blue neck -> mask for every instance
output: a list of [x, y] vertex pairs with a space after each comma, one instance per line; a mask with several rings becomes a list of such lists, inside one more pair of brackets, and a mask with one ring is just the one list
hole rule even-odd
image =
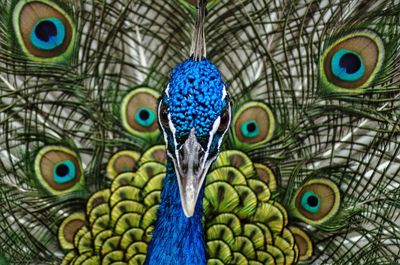
[[206, 260], [205, 245], [203, 233], [202, 220], [203, 210], [202, 205], [202, 201], [204, 194], [204, 186], [199, 196], [194, 214], [190, 219], [185, 216], [182, 209], [178, 184], [172, 161], [168, 161], [167, 166], [167, 173], [164, 182], [164, 186], [161, 195], [161, 202], [158, 213], [155, 229], [152, 234], [152, 238], [148, 248], [147, 258], [145, 264], [148, 265], [189, 265], [193, 264], [200, 265], [206, 265]]

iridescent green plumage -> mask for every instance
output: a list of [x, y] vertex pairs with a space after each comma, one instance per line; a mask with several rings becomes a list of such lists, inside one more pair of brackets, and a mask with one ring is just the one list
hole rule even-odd
[[[221, 71], [233, 103], [232, 123], [219, 155], [206, 177], [203, 228], [209, 264], [387, 264], [399, 261], [399, 251], [399, 154], [399, 28], [400, 2], [396, 0], [368, 1], [281, 1], [259, 0], [231, 1], [210, 1], [206, 22], [207, 56]], [[112, 264], [140, 264], [144, 262], [154, 226], [166, 169], [166, 159], [161, 132], [155, 118], [158, 98], [168, 81], [170, 70], [189, 56], [195, 10], [192, 5], [175, 0], [167, 1], [34, 1], [0, 0], [0, 264]], [[33, 30], [44, 20], [47, 24], [55, 17], [63, 21], [67, 36], [55, 54], [32, 55], [26, 47], [16, 25], [20, 12], [14, 11], [27, 5], [43, 5], [56, 10], [56, 14], [36, 14], [27, 28]], [[59, 176], [68, 176], [71, 185], [64, 189], [43, 180], [62, 181]], [[41, 162], [50, 149], [54, 151], [43, 166], [47, 171], [42, 175]]]
[[[303, 245], [297, 245], [292, 229], [309, 240], [308, 236], [298, 228], [288, 227], [288, 216], [285, 208], [277, 202], [272, 200], [271, 192], [268, 186], [256, 173], [253, 163], [244, 153], [228, 150], [223, 152], [207, 177], [205, 196], [203, 203], [205, 209], [204, 226], [209, 264], [259, 264], [275, 264], [274, 259], [280, 264], [290, 264], [300, 259], [306, 259], [312, 254], [300, 255]], [[95, 260], [100, 263], [117, 262], [124, 264], [141, 264], [147, 253], [147, 248], [157, 216], [157, 209], [161, 199], [160, 195], [165, 174], [164, 161], [153, 158], [157, 151], [162, 150], [164, 146], [158, 146], [145, 153], [137, 162], [136, 171], [123, 173], [114, 177], [110, 188], [96, 193], [87, 201], [86, 212], [65, 219], [59, 230], [59, 240], [64, 248], [68, 253], [62, 264], [82, 264], [86, 261]], [[71, 223], [79, 229], [74, 230], [69, 229]], [[242, 163], [231, 163], [235, 160]]]

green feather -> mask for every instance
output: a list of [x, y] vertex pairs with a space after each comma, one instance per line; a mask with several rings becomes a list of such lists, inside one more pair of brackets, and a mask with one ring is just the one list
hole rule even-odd
[[[323, 1], [220, 0], [209, 1], [206, 23], [207, 56], [221, 71], [233, 102], [232, 124], [218, 157], [206, 176], [204, 230], [209, 264], [268, 264], [292, 261], [303, 264], [389, 264], [399, 259], [400, 163], [399, 96], [400, 4], [398, 0], [364, 1], [343, 0]], [[185, 0], [157, 1], [68, 1], [48, 0], [32, 1], [0, 0], [0, 264], [56, 264], [143, 263], [154, 227], [165, 173], [166, 152], [156, 119], [158, 98], [167, 83], [171, 69], [190, 55], [195, 7]], [[26, 28], [33, 29], [46, 19], [62, 16], [67, 35], [63, 46], [53, 53], [28, 49], [21, 33], [21, 11], [28, 5], [40, 5], [56, 11], [51, 17], [29, 17], [37, 20]], [[77, 158], [72, 162], [83, 177], [65, 192], [55, 192], [46, 185], [40, 172], [38, 153], [51, 147]], [[334, 61], [335, 49], [349, 52], [348, 57], [359, 61], [368, 75], [352, 81], [339, 70], [341, 53]], [[331, 187], [329, 214], [316, 218], [324, 206], [327, 187]], [[63, 229], [71, 219], [79, 224], [65, 234]], [[143, 100], [130, 101], [138, 93]], [[55, 168], [64, 161], [51, 161]], [[336, 63], [337, 71], [328, 68]], [[41, 11], [33, 9], [38, 16]]]

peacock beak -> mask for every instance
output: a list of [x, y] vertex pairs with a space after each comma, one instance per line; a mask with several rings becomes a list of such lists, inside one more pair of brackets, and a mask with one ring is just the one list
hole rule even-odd
[[184, 214], [189, 217], [193, 216], [200, 191], [209, 168], [215, 158], [210, 158], [207, 151], [203, 149], [203, 148], [196, 138], [194, 129], [192, 129], [188, 138], [185, 142], [176, 152], [176, 159], [173, 158], [179, 185], [181, 201]]

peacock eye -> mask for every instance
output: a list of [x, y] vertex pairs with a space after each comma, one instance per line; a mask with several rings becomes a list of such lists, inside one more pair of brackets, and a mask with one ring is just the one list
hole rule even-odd
[[168, 128], [169, 126], [168, 110], [168, 106], [163, 101], [160, 103], [159, 118], [160, 122], [163, 126], [164, 127]]
[[108, 178], [113, 179], [118, 175], [124, 173], [133, 171], [140, 157], [140, 154], [134, 151], [128, 150], [123, 150], [125, 151], [120, 151], [113, 155], [109, 161], [107, 167], [107, 174]]
[[301, 202], [300, 202], [303, 209], [310, 213], [317, 213], [320, 208], [321, 202], [319, 195], [312, 191], [305, 191], [301, 198]]
[[59, 162], [56, 166], [55, 164], [53, 175], [54, 181], [59, 184], [62, 184], [67, 183], [73, 180], [77, 177], [77, 169], [73, 161], [71, 160], [65, 160], [61, 162]]
[[244, 122], [243, 123], [240, 128], [243, 135], [247, 138], [253, 138], [259, 136], [260, 132], [259, 126], [257, 122], [258, 121], [252, 120]]
[[135, 116], [136, 121], [142, 126], [145, 127], [149, 127], [154, 123], [156, 119], [156, 115], [154, 110], [147, 108], [139, 108]]
[[349, 50], [344, 49], [340, 49], [333, 55], [331, 63], [331, 67], [333, 75], [341, 80], [346, 81], [355, 81], [359, 80], [363, 76], [365, 72], [365, 68], [364, 61], [360, 55], [356, 52]]
[[66, 191], [71, 191], [80, 187], [79, 183], [83, 183], [83, 173], [82, 166], [77, 153], [67, 148], [60, 146], [48, 146], [41, 149], [35, 158], [35, 174], [38, 181], [43, 187], [51, 193], [55, 194]]
[[58, 235], [59, 241], [62, 248], [66, 250], [72, 250], [74, 247], [74, 238], [80, 229], [86, 225], [86, 218], [85, 213], [80, 212], [76, 212], [68, 216], [62, 223], [59, 228]]
[[314, 179], [305, 183], [297, 192], [292, 203], [295, 215], [297, 217], [310, 224], [320, 224], [325, 222], [335, 215], [340, 205], [340, 194], [337, 186], [331, 181], [327, 179]]
[[75, 27], [71, 18], [65, 11], [55, 4], [50, 1], [20, 1], [15, 8], [13, 21], [15, 34], [19, 43], [26, 55], [32, 59], [41, 60], [62, 61], [69, 57], [73, 51], [73, 44], [75, 37]]
[[218, 128], [218, 132], [225, 132], [228, 127], [230, 123], [230, 108], [226, 107], [223, 111], [223, 112], [220, 117], [221, 118], [219, 127]]
[[299, 261], [304, 261], [309, 259], [313, 254], [313, 243], [308, 235], [301, 229], [297, 227], [291, 226], [289, 228], [293, 235], [296, 244], [299, 249]]
[[160, 96], [157, 92], [149, 88], [143, 87], [135, 89], [131, 92], [126, 95], [123, 100], [121, 106], [121, 115], [122, 123], [126, 130], [130, 132], [131, 134], [142, 137], [146, 135], [158, 135], [158, 126], [156, 117], [157, 107], [157, 98]]
[[33, 46], [38, 49], [47, 51], [52, 50], [62, 45], [65, 40], [65, 27], [63, 23], [60, 19], [56, 18], [49, 18], [43, 19], [38, 21], [32, 30], [30, 36], [30, 40]]
[[320, 64], [320, 79], [324, 89], [346, 91], [359, 91], [364, 88], [369, 86], [377, 75], [383, 64], [384, 56], [384, 45], [380, 37], [376, 34], [370, 31], [362, 31], [346, 35], [338, 40], [326, 49], [323, 53]]
[[241, 106], [234, 116], [233, 122], [234, 136], [237, 143], [242, 145], [245, 149], [254, 147], [254, 145], [262, 144], [267, 142], [271, 140], [274, 134], [276, 125], [275, 124], [275, 118], [270, 108], [266, 105], [260, 102], [249, 102]]

